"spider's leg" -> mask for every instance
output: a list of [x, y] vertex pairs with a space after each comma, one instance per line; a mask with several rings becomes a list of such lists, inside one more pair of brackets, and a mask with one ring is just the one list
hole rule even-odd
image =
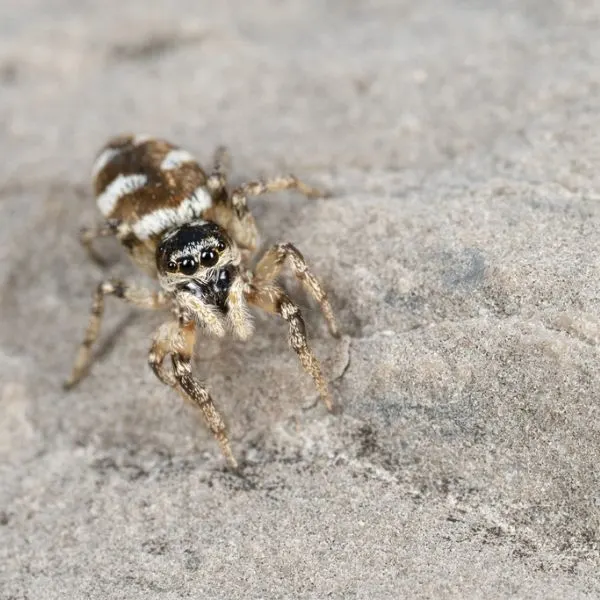
[[288, 190], [295, 190], [310, 198], [318, 198], [330, 196], [329, 192], [317, 189], [303, 182], [293, 175], [287, 175], [244, 183], [231, 191], [226, 202], [216, 209], [217, 221], [225, 227], [239, 246], [250, 253], [256, 249], [258, 242], [258, 233], [254, 219], [248, 206], [248, 198], [279, 191]]
[[335, 337], [339, 336], [336, 320], [326, 293], [322, 285], [309, 268], [299, 250], [290, 243], [273, 245], [261, 258], [255, 270], [255, 283], [259, 285], [263, 283], [270, 283], [277, 278], [286, 262], [291, 268], [293, 274], [302, 284], [307, 291], [319, 304], [327, 322], [330, 333]]
[[247, 295], [249, 303], [270, 313], [279, 315], [289, 323], [289, 343], [298, 356], [303, 368], [312, 378], [322, 400], [331, 413], [335, 410], [334, 404], [329, 391], [328, 385], [322, 373], [320, 365], [308, 344], [305, 325], [299, 308], [281, 289], [269, 283], [253, 282], [252, 288]]
[[[194, 321], [185, 322], [181, 321], [167, 323], [159, 328], [149, 355], [149, 363], [158, 378], [164, 383], [173, 387], [187, 400], [199, 409], [207, 425], [220, 446], [222, 452], [231, 468], [237, 469], [237, 462], [231, 450], [225, 424], [209, 393], [203, 384], [193, 376], [191, 364], [196, 335], [196, 325]], [[167, 372], [162, 366], [162, 362], [166, 354], [171, 354], [173, 368], [172, 372]]]
[[83, 378], [88, 367], [91, 355], [91, 349], [98, 336], [104, 311], [104, 296], [113, 295], [128, 303], [141, 308], [154, 309], [162, 308], [166, 302], [164, 295], [160, 292], [151, 291], [117, 279], [110, 279], [99, 284], [94, 293], [92, 306], [88, 326], [83, 341], [78, 350], [71, 375], [64, 385], [65, 389], [70, 389]]
[[228, 149], [224, 146], [218, 146], [215, 151], [213, 158], [212, 169], [207, 179], [206, 183], [216, 207], [220, 207], [227, 206], [228, 202], [228, 196], [227, 191], [228, 181], [227, 179], [231, 164], [231, 158]]

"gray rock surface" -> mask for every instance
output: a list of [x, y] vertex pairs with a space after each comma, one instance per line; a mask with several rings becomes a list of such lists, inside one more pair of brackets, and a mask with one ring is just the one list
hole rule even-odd
[[[357, 0], [96, 2], [3, 0], [0, 11], [0, 599], [270, 598], [600, 598], [600, 416], [599, 412], [600, 264], [597, 257], [600, 214], [600, 1]], [[199, 344], [196, 365], [228, 419], [237, 456], [248, 461], [245, 480], [229, 474], [211, 436], [176, 394], [159, 385], [145, 364], [149, 338], [161, 316], [138, 313], [109, 301], [102, 340], [90, 377], [68, 395], [61, 388], [87, 320], [91, 288], [104, 274], [87, 260], [77, 241], [77, 228], [98, 218], [88, 182], [92, 157], [108, 137], [125, 130], [167, 136], [207, 159], [219, 142], [232, 149], [236, 181], [289, 171], [335, 191], [335, 197], [319, 202], [286, 193], [252, 202], [266, 244], [285, 239], [296, 243], [326, 282], [346, 335], [340, 342], [330, 338], [317, 312], [303, 298], [314, 348], [323, 359], [344, 414], [328, 416], [286, 344], [284, 324], [259, 316], [256, 336], [247, 343], [207, 341]], [[112, 273], [134, 274], [118, 247], [106, 241], [101, 248], [113, 261]]]

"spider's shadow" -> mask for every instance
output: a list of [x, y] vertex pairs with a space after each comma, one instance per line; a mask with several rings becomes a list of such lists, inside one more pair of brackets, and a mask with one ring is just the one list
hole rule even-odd
[[135, 311], [131, 311], [120, 319], [99, 344], [93, 359], [95, 362], [102, 359], [113, 351], [117, 344], [121, 335], [140, 318], [140, 313]]

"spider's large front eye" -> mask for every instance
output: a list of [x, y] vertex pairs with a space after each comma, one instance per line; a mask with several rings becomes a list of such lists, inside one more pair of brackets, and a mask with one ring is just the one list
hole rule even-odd
[[179, 268], [181, 272], [186, 275], [193, 275], [196, 271], [198, 266], [196, 260], [190, 257], [186, 257], [181, 260], [179, 264]]
[[219, 257], [217, 252], [213, 249], [209, 249], [201, 252], [200, 257], [201, 264], [205, 267], [209, 267], [214, 266], [217, 262]]

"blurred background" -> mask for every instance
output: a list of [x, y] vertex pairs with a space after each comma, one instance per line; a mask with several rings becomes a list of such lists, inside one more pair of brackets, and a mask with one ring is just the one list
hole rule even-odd
[[[7, 598], [509, 598], [600, 598], [598, 359], [600, 321], [598, 243], [600, 172], [600, 3], [595, 0], [397, 0], [115, 1], [3, 0], [0, 4], [0, 599]], [[85, 326], [93, 287], [106, 274], [87, 260], [77, 241], [78, 229], [97, 220], [89, 173], [95, 154], [108, 138], [124, 131], [167, 137], [207, 161], [219, 143], [232, 149], [234, 182], [288, 171], [335, 194], [324, 202], [283, 193], [251, 203], [265, 242], [292, 241], [326, 283], [346, 337], [337, 343], [304, 297], [309, 334], [344, 411], [338, 418], [326, 414], [287, 346], [285, 325], [261, 316], [253, 340], [200, 343], [196, 366], [228, 420], [236, 452], [249, 466], [243, 481], [226, 473], [216, 443], [176, 395], [158, 384], [145, 363], [150, 337], [162, 316], [142, 315], [109, 301], [96, 361], [88, 378], [69, 395], [60, 389]], [[138, 277], [115, 244], [99, 245], [113, 263], [111, 274]]]

